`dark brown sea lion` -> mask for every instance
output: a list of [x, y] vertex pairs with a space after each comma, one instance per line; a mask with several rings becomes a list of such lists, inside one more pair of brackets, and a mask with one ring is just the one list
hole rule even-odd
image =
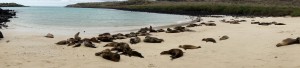
[[102, 51], [94, 54], [96, 55], [94, 56], [100, 56], [105, 59], [110, 60], [115, 62], [119, 62], [120, 60], [120, 55], [116, 53], [112, 53], [109, 49], [106, 49]]
[[116, 47], [118, 43], [119, 42], [112, 42], [110, 43], [109, 43], [102, 47]]
[[139, 37], [138, 37], [133, 37], [130, 39], [130, 43], [132, 44], [136, 44], [142, 41], [141, 40]]
[[261, 22], [251, 22], [251, 24], [259, 24]]
[[78, 47], [80, 47], [83, 42], [84, 41], [79, 41], [74, 44], [76, 46], [73, 46], [73, 48]]
[[68, 44], [68, 41], [67, 40], [63, 40], [56, 43], [58, 45], [64, 45]]
[[216, 26], [216, 24], [214, 23], [207, 23], [204, 25], [209, 26]]
[[132, 32], [128, 34], [125, 34], [125, 36], [129, 38], [132, 37], [137, 37], [138, 34], [133, 32]]
[[190, 24], [185, 27], [195, 27], [200, 25], [197, 24]]
[[279, 42], [276, 46], [278, 47], [290, 45], [295, 44], [299, 44], [299, 42], [300, 38], [294, 39], [290, 38], [286, 38], [288, 39], [284, 39], [280, 44]]
[[169, 57], [173, 58], [171, 60], [182, 57], [184, 52], [182, 50], [178, 49], [172, 49], [170, 50], [161, 52], [160, 54], [163, 55], [172, 55]]
[[216, 22], [214, 21], [207, 21], [210, 22]]
[[186, 28], [181, 26], [178, 26], [174, 27], [174, 30], [177, 30], [181, 32], [184, 32]]
[[144, 40], [143, 41], [147, 43], [160, 43], [164, 41], [165, 40], [154, 37], [146, 36]]
[[94, 37], [90, 39], [90, 41], [96, 43], [100, 43], [102, 41], [100, 41], [95, 37]]
[[102, 35], [101, 33], [98, 37], [98, 40], [101, 40], [103, 42], [113, 42], [114, 38], [113, 37], [110, 33], [103, 33]]
[[201, 40], [203, 41], [216, 43], [216, 40], [212, 38], [205, 38], [203, 39]]
[[277, 23], [274, 25], [285, 25], [287, 24], [281, 23]]
[[111, 49], [112, 51], [123, 52], [125, 54], [126, 54], [131, 51], [132, 51], [131, 47], [129, 46], [130, 45], [124, 42], [121, 42], [117, 44], [117, 46]]
[[179, 48], [183, 48], [184, 50], [189, 49], [197, 49], [202, 47], [200, 46], [188, 45], [180, 45]]
[[229, 36], [225, 35], [226, 36], [222, 36], [219, 40], [225, 40], [229, 39]]
[[142, 58], [144, 58], [144, 56], [140, 53], [136, 51], [130, 51], [126, 53], [122, 53], [122, 54], [130, 56], [128, 57], [134, 56]]
[[79, 32], [74, 35], [74, 39], [77, 41], [80, 41], [81, 39], [81, 37], [79, 37], [80, 32]]
[[166, 33], [179, 33], [181, 31], [177, 30], [173, 30], [169, 28], [168, 27]]
[[0, 38], [4, 38], [4, 37], [1, 31], [0, 32]]
[[138, 33], [138, 36], [150, 36], [152, 34], [145, 32], [147, 33]]
[[98, 48], [94, 45], [96, 44], [94, 44], [89, 40], [84, 40], [83, 43], [86, 47], [94, 48]]
[[153, 33], [158, 32], [158, 31], [154, 29], [152, 28], [154, 27], [150, 26], [149, 32], [155, 32]]
[[45, 36], [43, 37], [50, 38], [54, 38], [54, 35], [49, 33]]
[[156, 31], [160, 32], [165, 32], [165, 30], [163, 29], [160, 29]]
[[257, 25], [267, 26], [272, 24], [273, 23], [266, 22], [262, 22]]

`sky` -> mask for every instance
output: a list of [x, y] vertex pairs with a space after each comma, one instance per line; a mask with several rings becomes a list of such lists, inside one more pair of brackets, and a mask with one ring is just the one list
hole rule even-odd
[[112, 1], [124, 1], [122, 0], [0, 0], [0, 3], [12, 3], [10, 2], [21, 4], [27, 6], [65, 6], [69, 4], [73, 4], [81, 2], [97, 2]]

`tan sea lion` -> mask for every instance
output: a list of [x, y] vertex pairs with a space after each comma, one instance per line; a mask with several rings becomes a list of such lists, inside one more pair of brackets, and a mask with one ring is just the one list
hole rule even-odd
[[154, 37], [146, 36], [144, 40], [143, 41], [147, 43], [160, 43], [164, 41], [165, 40]]
[[106, 49], [100, 52], [95, 53], [95, 56], [101, 56], [102, 58], [116, 62], [119, 62], [120, 60], [120, 55], [116, 53], [112, 53], [109, 49]]
[[216, 40], [212, 38], [205, 38], [203, 39], [201, 40], [203, 41], [216, 43]]
[[179, 48], [183, 48], [184, 50], [189, 49], [197, 49], [202, 47], [200, 46], [188, 45], [180, 45]]
[[173, 58], [171, 60], [182, 57], [184, 52], [182, 50], [178, 49], [169, 49], [171, 50], [161, 52], [160, 54], [163, 55], [172, 55], [169, 57]]
[[45, 36], [43, 37], [50, 38], [54, 38], [54, 35], [49, 33]]
[[284, 39], [280, 44], [279, 42], [276, 46], [278, 47], [290, 45], [295, 44], [299, 44], [299, 42], [300, 38], [294, 39], [290, 38], [286, 38], [288, 39]]

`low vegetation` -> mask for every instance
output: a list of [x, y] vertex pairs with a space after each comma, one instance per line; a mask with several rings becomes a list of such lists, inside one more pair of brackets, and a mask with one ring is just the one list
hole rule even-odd
[[27, 7], [25, 6], [20, 4], [14, 3], [0, 3], [0, 7]]
[[262, 1], [262, 3], [256, 2], [253, 0], [251, 0], [255, 2], [248, 2], [240, 0], [241, 1], [225, 1], [225, 2], [217, 0], [213, 2], [209, 1], [191, 1], [193, 2], [187, 1], [158, 1], [141, 1], [137, 0], [139, 1], [134, 1], [114, 2], [102, 2], [84, 3], [80, 3], [66, 6], [69, 7], [92, 8], [109, 8], [116, 9], [134, 11], [151, 12], [162, 13], [175, 14], [192, 15], [196, 15], [194, 16], [201, 15], [224, 15], [245, 16], [300, 16], [300, 8], [297, 3], [299, 3], [298, 1], [294, 2], [282, 1], [284, 2], [279, 2], [269, 1], [273, 3], [267, 3], [267, 1]]

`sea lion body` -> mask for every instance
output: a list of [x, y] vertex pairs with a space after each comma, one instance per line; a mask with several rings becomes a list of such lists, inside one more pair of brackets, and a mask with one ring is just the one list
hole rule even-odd
[[183, 48], [184, 50], [191, 49], [197, 49], [202, 47], [200, 46], [188, 45], [180, 45], [179, 48]]
[[68, 44], [68, 41], [67, 40], [63, 40], [56, 43], [58, 45], [64, 45]]
[[94, 44], [90, 41], [85, 40], [83, 43], [86, 47], [94, 48], [98, 48], [94, 45], [96, 44]]
[[113, 37], [110, 33], [103, 33], [102, 35], [101, 33], [98, 37], [98, 40], [101, 40], [103, 42], [113, 42], [114, 38]]
[[278, 47], [290, 45], [295, 44], [299, 44], [299, 40], [300, 38], [294, 39], [290, 38], [286, 38], [288, 39], [284, 39], [280, 44], [279, 42], [276, 46]]
[[229, 39], [229, 36], [225, 35], [226, 36], [222, 36], [219, 40], [225, 40]]
[[110, 50], [120, 52], [127, 53], [133, 50], [130, 48], [132, 47], [128, 46], [130, 45], [124, 42], [119, 42], [121, 43], [118, 43], [116, 47], [115, 47]]
[[180, 33], [180, 31], [178, 30], [173, 30], [169, 28], [168, 27], [166, 33]]
[[130, 43], [132, 44], [136, 44], [142, 41], [141, 40], [139, 37], [138, 37], [133, 37], [130, 39]]
[[109, 43], [102, 47], [116, 47], [118, 44], [118, 42], [112, 42], [110, 43]]
[[136, 51], [129, 51], [131, 52], [123, 53], [121, 54], [127, 55], [131, 57], [132, 56], [141, 57], [139, 58], [144, 58], [144, 56], [140, 53]]
[[184, 52], [182, 50], [178, 49], [172, 49], [170, 50], [161, 52], [160, 54], [163, 55], [172, 55], [169, 57], [173, 58], [170, 60], [176, 59], [182, 57]]
[[203, 41], [216, 43], [216, 40], [212, 38], [205, 38], [203, 39], [201, 40]]
[[54, 38], [54, 35], [49, 33], [44, 37], [49, 38]]
[[100, 56], [105, 59], [110, 60], [115, 62], [119, 62], [120, 60], [120, 55], [116, 53], [112, 53], [109, 49], [106, 49], [102, 51], [94, 54], [96, 55], [94, 56]]
[[149, 43], [160, 43], [164, 41], [165, 40], [154, 37], [146, 36], [144, 40], [142, 41]]
[[90, 41], [96, 43], [100, 43], [100, 41], [95, 37], [94, 37], [90, 39]]

